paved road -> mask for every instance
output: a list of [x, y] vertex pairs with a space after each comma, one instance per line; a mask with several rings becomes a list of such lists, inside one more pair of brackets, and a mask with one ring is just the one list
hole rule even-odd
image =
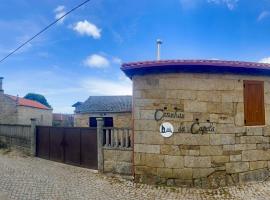
[[42, 199], [57, 200], [68, 199], [72, 200], [89, 199], [100, 199], [104, 200], [111, 199], [143, 199], [181, 199], [185, 200], [192, 199], [243, 199], [248, 200], [257, 199], [259, 200], [270, 199], [270, 182], [249, 184], [244, 186], [224, 188], [216, 190], [188, 189], [182, 188], [159, 188], [152, 186], [138, 184], [114, 178], [110, 178], [103, 175], [97, 174], [90, 170], [71, 166], [63, 164], [36, 158], [25, 157], [14, 155], [4, 155], [0, 154], [0, 200], [10, 199], [23, 200]]

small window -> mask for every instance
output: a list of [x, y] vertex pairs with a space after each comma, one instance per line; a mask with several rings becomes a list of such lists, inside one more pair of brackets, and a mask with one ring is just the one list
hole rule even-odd
[[265, 123], [265, 119], [264, 98], [264, 85], [263, 81], [244, 81], [244, 115], [245, 125], [249, 126], [260, 125], [264, 125]]
[[104, 117], [104, 127], [113, 127], [113, 118], [111, 117]]
[[96, 117], [90, 117], [89, 120], [89, 126], [92, 127], [97, 127], [97, 122]]

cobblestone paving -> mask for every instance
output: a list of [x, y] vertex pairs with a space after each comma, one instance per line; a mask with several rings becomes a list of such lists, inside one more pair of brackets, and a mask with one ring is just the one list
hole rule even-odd
[[134, 184], [129, 181], [125, 181], [120, 179], [107, 177], [103, 175], [97, 174], [90, 170], [71, 166], [63, 164], [36, 158], [25, 157], [13, 155], [4, 155], [0, 154], [0, 200], [11, 199], [25, 200], [40, 199], [60, 200], [65, 199], [75, 200], [84, 199], [101, 199], [105, 200], [110, 199], [179, 199], [187, 200], [208, 199], [241, 199], [250, 200], [255, 199], [259, 200], [270, 199], [270, 182], [258, 183], [254, 183], [243, 186], [222, 188], [217, 190], [189, 189], [183, 188], [164, 188], [138, 184]]

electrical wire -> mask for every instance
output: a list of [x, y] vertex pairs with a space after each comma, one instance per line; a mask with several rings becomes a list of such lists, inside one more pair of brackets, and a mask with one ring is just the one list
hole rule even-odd
[[44, 28], [29, 39], [12, 51], [6, 56], [1, 59], [0, 62], [1, 63], [16, 52], [24, 46], [34, 39], [42, 33], [44, 32], [59, 21], [72, 12], [89, 2], [91, 0], [87, 0], [78, 5], [73, 8], [67, 12], [62, 16], [51, 23]]

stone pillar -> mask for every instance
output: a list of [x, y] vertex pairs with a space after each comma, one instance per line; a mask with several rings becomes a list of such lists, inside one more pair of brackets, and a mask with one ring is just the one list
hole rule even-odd
[[31, 131], [30, 135], [31, 133], [30, 139], [31, 148], [30, 146], [31, 149], [31, 156], [36, 156], [36, 119], [31, 119]]
[[97, 118], [97, 139], [98, 155], [98, 168], [99, 172], [103, 173], [104, 169], [104, 165], [103, 150], [103, 130], [104, 122], [103, 118]]

